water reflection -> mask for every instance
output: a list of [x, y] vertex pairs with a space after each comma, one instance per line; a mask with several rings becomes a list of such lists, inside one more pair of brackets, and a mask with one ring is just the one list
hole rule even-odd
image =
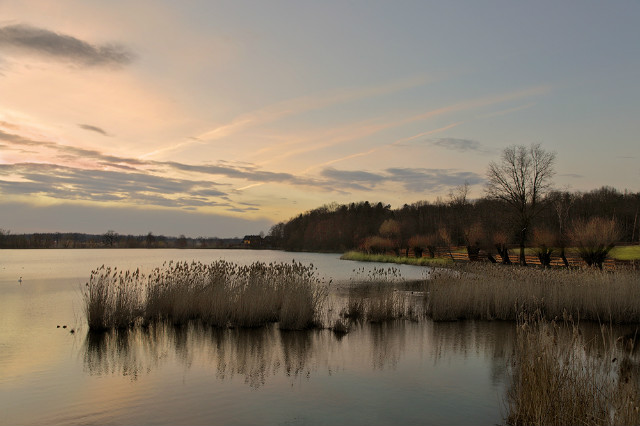
[[490, 376], [492, 385], [496, 386], [504, 382], [506, 378], [508, 358], [512, 355], [516, 336], [515, 323], [496, 321], [492, 322], [480, 321], [459, 321], [457, 322], [440, 322], [432, 323], [432, 330], [431, 337], [434, 345], [434, 364], [449, 357], [453, 354], [461, 355], [465, 358], [481, 356], [491, 362]]
[[326, 371], [329, 375], [348, 366], [367, 367], [373, 371], [394, 369], [407, 353], [431, 360], [434, 366], [454, 356], [465, 358], [484, 358], [492, 364], [491, 381], [495, 386], [504, 381], [506, 361], [512, 350], [515, 333], [513, 324], [478, 322], [473, 321], [449, 323], [395, 321], [378, 324], [355, 324], [348, 335], [340, 338], [328, 330], [300, 331], [281, 331], [275, 326], [253, 329], [217, 329], [195, 323], [180, 327], [162, 323], [150, 327], [87, 334], [83, 345], [84, 371], [93, 376], [120, 375], [134, 381], [167, 362], [176, 363], [188, 369], [195, 363], [214, 370], [216, 378], [223, 381], [239, 377], [252, 388], [261, 388], [273, 377], [285, 377], [291, 380], [307, 380], [318, 370]]

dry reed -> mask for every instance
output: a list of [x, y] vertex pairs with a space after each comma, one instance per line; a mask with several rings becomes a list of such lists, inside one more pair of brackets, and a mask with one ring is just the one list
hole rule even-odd
[[366, 277], [362, 277], [366, 269], [354, 270], [357, 276], [351, 286], [345, 306], [341, 313], [344, 318], [356, 321], [363, 320], [375, 323], [409, 317], [413, 317], [413, 310], [402, 292], [397, 291], [399, 286], [403, 286], [404, 282], [397, 268], [391, 267], [387, 268], [375, 268], [367, 273]]
[[601, 327], [601, 334], [588, 338], [572, 320], [559, 323], [542, 319], [539, 314], [523, 315], [518, 323], [516, 344], [511, 367], [511, 383], [507, 393], [508, 414], [505, 422], [512, 425], [607, 425], [640, 424], [640, 362], [622, 338], [616, 339], [611, 328]]
[[171, 262], [155, 269], [147, 277], [139, 272], [122, 272], [103, 266], [93, 272], [84, 292], [85, 312], [90, 330], [99, 330], [128, 327], [136, 323], [148, 324], [158, 320], [169, 320], [177, 325], [193, 320], [199, 320], [216, 327], [257, 327], [277, 321], [282, 329], [300, 329], [312, 327], [318, 323], [318, 316], [327, 295], [327, 289], [320, 282], [312, 265], [307, 266], [294, 262], [290, 264], [278, 263], [265, 264], [258, 262], [248, 266], [241, 266], [221, 260], [209, 264], [180, 262], [176, 263]]
[[618, 323], [629, 323], [640, 322], [640, 281], [636, 272], [623, 270], [608, 272], [590, 269], [578, 270], [523, 268], [486, 264], [469, 264], [454, 270], [435, 271], [428, 282], [425, 300], [427, 314], [434, 320], [478, 319], [497, 320], [516, 320], [519, 313], [539, 311], [547, 318], [561, 317], [565, 311], [577, 319]]

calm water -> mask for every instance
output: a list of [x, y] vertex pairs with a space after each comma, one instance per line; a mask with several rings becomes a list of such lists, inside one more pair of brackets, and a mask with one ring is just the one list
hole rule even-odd
[[[333, 280], [333, 286], [366, 275], [369, 270], [390, 265], [363, 264], [338, 260], [339, 255], [233, 250], [0, 250], [0, 424], [441, 424], [501, 424], [504, 411], [505, 371], [514, 336], [514, 326], [508, 323], [466, 322], [442, 323], [401, 321], [379, 325], [361, 325], [340, 339], [328, 330], [305, 332], [283, 332], [274, 327], [255, 330], [218, 330], [194, 326], [185, 327], [159, 326], [143, 330], [95, 335], [88, 334], [82, 311], [81, 290], [92, 269], [104, 264], [124, 269], [140, 268], [147, 272], [168, 260], [209, 262], [221, 258], [241, 264], [264, 261], [313, 263], [325, 281]], [[403, 266], [398, 268], [405, 279], [422, 279], [426, 268]]]

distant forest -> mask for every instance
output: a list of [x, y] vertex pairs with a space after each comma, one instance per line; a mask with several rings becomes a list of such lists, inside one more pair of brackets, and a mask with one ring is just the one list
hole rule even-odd
[[[422, 235], [441, 235], [444, 229], [451, 245], [458, 246], [468, 246], [471, 235], [478, 240], [485, 239], [486, 245], [494, 245], [496, 241], [486, 241], [500, 235], [507, 244], [515, 246], [520, 230], [509, 214], [509, 208], [504, 201], [487, 198], [472, 200], [467, 199], [468, 187], [459, 187], [451, 193], [448, 199], [440, 199], [435, 202], [422, 201], [393, 210], [389, 204], [364, 202], [341, 205], [333, 203], [301, 214], [287, 222], [278, 223], [269, 230], [270, 243], [276, 247], [292, 251], [344, 252], [353, 249], [361, 249], [372, 236], [380, 235], [386, 232], [396, 240], [398, 249], [408, 249], [412, 238]], [[615, 220], [620, 230], [620, 242], [635, 243], [639, 238], [639, 225], [640, 193], [621, 192], [611, 187], [604, 187], [588, 192], [570, 192], [552, 191], [544, 198], [539, 215], [535, 218], [530, 235], [554, 234], [560, 238], [574, 221], [601, 217]]]
[[[467, 199], [468, 188], [460, 187], [450, 193], [448, 199], [439, 199], [435, 202], [421, 201], [394, 209], [382, 202], [372, 203], [367, 201], [340, 205], [334, 203], [311, 210], [272, 227], [266, 236], [250, 235], [241, 238], [206, 238], [170, 237], [149, 233], [145, 235], [122, 235], [110, 230], [103, 234], [51, 233], [14, 234], [7, 230], [0, 229], [0, 248], [9, 249], [38, 248], [238, 248], [281, 249], [293, 251], [340, 252], [362, 248], [372, 237], [380, 235], [393, 238], [397, 249], [407, 249], [411, 246], [410, 240], [419, 236], [446, 234], [452, 246], [468, 246], [471, 235], [478, 240], [485, 239], [488, 246], [496, 243], [487, 239], [501, 237], [507, 245], [515, 246], [520, 230], [509, 214], [509, 210], [503, 201], [487, 198], [472, 200]], [[547, 194], [529, 233], [533, 236], [537, 230], [562, 236], [574, 221], [600, 217], [615, 220], [620, 230], [620, 242], [638, 243], [640, 238], [639, 212], [640, 208], [640, 193], [622, 192], [608, 186], [588, 192], [551, 192]]]
[[122, 235], [110, 230], [102, 234], [66, 233], [47, 233], [13, 234], [9, 231], [0, 229], [0, 249], [38, 249], [61, 248], [243, 248], [243, 240], [239, 238], [189, 238], [182, 235], [178, 237], [171, 237], [149, 233], [145, 235]]

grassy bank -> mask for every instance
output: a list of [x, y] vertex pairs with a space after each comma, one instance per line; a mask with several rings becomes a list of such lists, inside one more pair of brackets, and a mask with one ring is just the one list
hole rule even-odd
[[612, 258], [620, 260], [640, 260], [640, 245], [635, 245], [633, 246], [619, 246], [615, 247], [610, 251], [609, 256]]
[[176, 324], [197, 320], [216, 327], [257, 327], [276, 321], [282, 329], [303, 329], [315, 326], [327, 296], [327, 289], [319, 281], [312, 266], [305, 266], [299, 263], [285, 264], [266, 264], [257, 262], [249, 266], [241, 266], [225, 261], [217, 261], [211, 264], [193, 263], [170, 263], [164, 267], [155, 269], [147, 277], [139, 272], [121, 271], [104, 266], [92, 272], [90, 280], [86, 285], [84, 293], [84, 309], [89, 327], [91, 331], [128, 327], [135, 324], [146, 324], [158, 320], [168, 320]]
[[351, 251], [342, 255], [339, 259], [346, 260], [361, 261], [374, 262], [387, 263], [404, 264], [422, 266], [441, 266], [454, 264], [450, 258], [428, 258], [430, 257], [413, 258], [401, 256], [395, 256], [376, 254], [368, 254], [356, 251]]
[[610, 328], [603, 326], [599, 335], [588, 336], [572, 321], [545, 321], [535, 314], [522, 317], [518, 323], [516, 345], [510, 368], [511, 383], [507, 395], [508, 414], [506, 420], [510, 425], [617, 425], [640, 424], [640, 361], [633, 351], [633, 338], [615, 336]]
[[640, 322], [640, 280], [637, 272], [623, 270], [610, 272], [588, 269], [571, 270], [510, 267], [488, 264], [467, 264], [445, 271], [435, 271], [427, 284], [426, 313], [435, 320], [478, 319], [516, 320], [519, 313], [540, 311], [544, 317], [551, 319], [562, 316], [565, 311], [576, 319], [618, 323], [631, 323]]

